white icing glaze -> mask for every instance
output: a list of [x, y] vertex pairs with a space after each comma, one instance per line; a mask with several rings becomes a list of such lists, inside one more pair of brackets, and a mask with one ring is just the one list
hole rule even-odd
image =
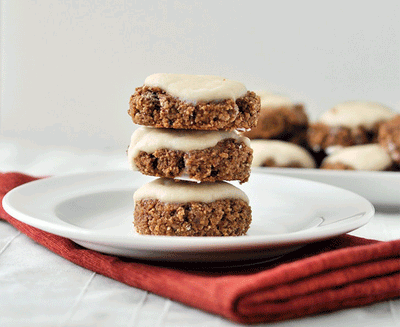
[[184, 101], [192, 103], [218, 101], [229, 99], [235, 100], [245, 95], [247, 91], [246, 87], [242, 83], [235, 81], [226, 79], [222, 77], [207, 75], [166, 74], [160, 74], [154, 74], [147, 77], [144, 84], [148, 86], [157, 87], [161, 88], [169, 94]]
[[169, 203], [203, 202], [208, 203], [223, 199], [241, 199], [247, 203], [249, 203], [249, 199], [243, 191], [236, 187], [226, 182], [204, 182], [200, 183], [161, 178], [157, 179], [144, 185], [135, 192], [133, 198], [135, 202], [144, 199], [156, 199], [162, 202]]
[[337, 151], [332, 154], [324, 159], [323, 163], [341, 163], [352, 167], [357, 170], [384, 170], [392, 164], [392, 161], [388, 153], [378, 144], [368, 144], [366, 145], [350, 146]]
[[288, 164], [292, 162], [297, 162], [301, 164], [306, 168], [315, 168], [315, 162], [313, 158], [306, 150], [299, 146], [293, 143], [275, 140], [254, 140], [250, 142], [253, 150], [253, 161], [252, 166], [260, 166], [268, 159], [273, 159], [277, 165], [283, 166]]
[[349, 101], [337, 105], [326, 112], [320, 117], [319, 121], [330, 126], [342, 126], [350, 128], [355, 128], [359, 126], [362, 126], [368, 129], [372, 129], [377, 122], [390, 119], [395, 116], [396, 113], [389, 108], [381, 104], [372, 102], [362, 101]]
[[326, 150], [324, 150], [327, 155], [330, 155], [337, 151], [338, 151], [344, 148], [344, 146], [338, 145], [333, 145], [331, 146], [330, 146], [326, 148], [324, 149]]
[[261, 108], [264, 109], [273, 109], [275, 108], [284, 106], [289, 107], [293, 106], [293, 103], [290, 98], [280, 95], [265, 91], [260, 90], [255, 92], [259, 97], [260, 95], [261, 104]]
[[250, 146], [250, 140], [246, 137], [240, 135], [234, 131], [213, 131], [191, 130], [161, 129], [142, 126], [133, 132], [130, 145], [128, 151], [128, 159], [133, 170], [135, 170], [134, 158], [142, 151], [147, 153], [151, 153], [159, 149], [165, 149], [185, 151], [200, 150], [212, 147], [216, 145], [220, 141], [231, 138], [243, 142], [248, 146]]

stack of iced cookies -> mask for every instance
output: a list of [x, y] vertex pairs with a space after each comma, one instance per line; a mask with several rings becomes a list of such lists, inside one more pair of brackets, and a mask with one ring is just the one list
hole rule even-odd
[[238, 134], [235, 129], [250, 129], [256, 125], [260, 109], [260, 99], [254, 92], [248, 91], [242, 83], [215, 76], [172, 74], [155, 74], [148, 77], [142, 87], [138, 87], [131, 97], [129, 113], [134, 123], [141, 125], [132, 135], [128, 153], [129, 162], [133, 170], [138, 170], [143, 174], [159, 178], [143, 186], [134, 193], [134, 225], [138, 234], [189, 236], [237, 236], [246, 234], [251, 222], [251, 211], [248, 198], [241, 190], [226, 181], [235, 181], [246, 182], [249, 178], [253, 152], [248, 138]]

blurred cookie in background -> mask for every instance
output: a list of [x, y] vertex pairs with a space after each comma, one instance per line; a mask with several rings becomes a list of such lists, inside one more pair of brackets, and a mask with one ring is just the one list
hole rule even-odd
[[400, 113], [392, 119], [380, 125], [378, 136], [378, 140], [380, 144], [389, 154], [394, 161], [400, 166]]
[[316, 164], [313, 158], [307, 150], [293, 143], [277, 140], [251, 140], [251, 147], [253, 150], [253, 160], [252, 167], [271, 167], [294, 168], [316, 168]]
[[321, 165], [320, 169], [349, 170], [379, 171], [392, 171], [396, 169], [393, 161], [384, 148], [377, 143], [371, 144], [359, 145], [347, 147], [336, 151], [324, 159]]
[[306, 145], [306, 141], [308, 122], [308, 117], [302, 104], [292, 102], [290, 98], [280, 95], [265, 91], [254, 91], [261, 98], [261, 110], [257, 125], [250, 130], [243, 133], [243, 135], [248, 137], [251, 139], [274, 139], [286, 141], [301, 145]]
[[372, 143], [377, 142], [377, 137], [379, 126], [386, 121], [394, 117], [396, 114], [393, 110], [379, 103], [363, 101], [349, 101], [337, 105], [324, 113], [317, 122], [310, 124], [308, 134], [308, 142], [313, 151], [317, 152], [324, 150], [327, 154], [331, 153], [330, 149], [335, 149], [338, 147], [342, 147]]

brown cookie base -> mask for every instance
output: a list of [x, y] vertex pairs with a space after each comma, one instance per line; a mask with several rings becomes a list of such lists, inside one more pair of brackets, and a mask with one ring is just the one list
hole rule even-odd
[[400, 115], [397, 116], [390, 120], [382, 124], [379, 129], [378, 136], [378, 140], [381, 146], [388, 152], [391, 157], [396, 163], [400, 165]]
[[247, 203], [240, 199], [229, 199], [219, 200], [209, 203], [195, 202], [183, 203], [165, 203], [152, 199], [142, 200], [135, 203], [134, 216], [134, 225], [136, 230], [139, 234], [150, 235], [189, 236], [237, 236], [244, 235], [249, 228], [251, 221], [251, 208]]
[[243, 135], [251, 139], [274, 139], [286, 141], [305, 146], [306, 142], [308, 123], [308, 118], [303, 105], [298, 104], [292, 107], [283, 107], [270, 110], [265, 110], [261, 109], [257, 125], [250, 130], [243, 133]]
[[306, 168], [308, 167], [304, 167], [301, 163], [294, 161], [289, 163], [285, 165], [279, 165], [276, 163], [274, 159], [271, 158], [266, 160], [262, 163], [261, 167], [265, 167], [284, 168]]
[[249, 91], [242, 97], [236, 100], [236, 101], [229, 99], [218, 102], [192, 104], [187, 102], [182, 101], [168, 94], [160, 88], [154, 87], [143, 86], [137, 88], [130, 100], [130, 107], [128, 113], [136, 124], [161, 128], [185, 129], [208, 130], [232, 130], [240, 128], [249, 129], [256, 125], [260, 109], [260, 98], [253, 92]]
[[146, 175], [170, 178], [175, 178], [185, 174], [190, 178], [200, 181], [207, 181], [211, 182], [227, 180], [227, 181], [238, 180], [243, 183], [249, 180], [253, 150], [244, 143], [233, 139], [227, 139], [217, 143], [214, 147], [201, 150], [195, 150], [186, 152], [175, 150], [163, 149], [157, 150], [152, 153], [147, 153], [142, 151], [134, 158], [134, 162], [140, 172]]
[[[333, 170], [356, 170], [355, 168], [350, 165], [345, 164], [340, 162], [330, 163], [326, 163], [328, 162], [322, 164], [320, 168], [322, 169]], [[395, 171], [397, 170], [395, 165], [394, 164], [380, 171]]]
[[320, 167], [321, 169], [334, 170], [356, 170], [355, 168], [349, 165], [348, 165], [341, 163], [322, 163], [321, 167]]
[[314, 123], [309, 126], [307, 138], [308, 142], [310, 148], [317, 152], [324, 150], [331, 146], [343, 146], [345, 147], [355, 145], [359, 145], [377, 142], [378, 129], [381, 123], [376, 124], [370, 131], [360, 126], [356, 128], [338, 127], [329, 126], [322, 123]]

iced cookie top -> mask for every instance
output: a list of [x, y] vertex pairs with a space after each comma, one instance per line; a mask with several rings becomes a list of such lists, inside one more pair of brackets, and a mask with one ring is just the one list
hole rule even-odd
[[275, 140], [255, 140], [251, 142], [251, 147], [253, 150], [253, 161], [252, 166], [261, 166], [265, 161], [269, 159], [273, 159], [277, 165], [284, 166], [294, 162], [301, 164], [304, 168], [315, 168], [316, 164], [313, 158], [306, 150], [299, 146], [293, 143]]
[[350, 128], [355, 128], [359, 126], [365, 127], [367, 129], [372, 129], [376, 123], [387, 120], [394, 117], [395, 113], [389, 108], [379, 103], [363, 101], [349, 101], [337, 105], [326, 112], [320, 117], [319, 121], [329, 126], [342, 126]]
[[144, 84], [147, 86], [156, 87], [160, 88], [169, 94], [180, 99], [180, 100], [192, 103], [219, 101], [229, 99], [235, 100], [245, 95], [247, 91], [246, 87], [242, 83], [216, 76], [208, 75], [199, 75], [171, 74], [160, 73], [158, 74], [154, 74], [147, 77]]
[[143, 126], [134, 131], [131, 137], [131, 142], [128, 151], [128, 159], [131, 164], [132, 169], [136, 169], [134, 162], [134, 158], [142, 151], [147, 153], [151, 153], [157, 150], [162, 149], [177, 150], [186, 152], [196, 150], [201, 150], [215, 146], [219, 142], [226, 139], [234, 139], [244, 143], [248, 146], [250, 146], [250, 140], [246, 137], [240, 135], [235, 131], [213, 131], [191, 130], [161, 129]]
[[383, 170], [392, 165], [392, 161], [388, 153], [378, 144], [369, 144], [365, 145], [352, 146], [336, 151], [332, 154], [324, 159], [323, 163], [331, 163], [329, 164], [341, 163], [351, 167], [357, 170]]
[[205, 182], [199, 183], [186, 181], [162, 178], [157, 179], [144, 185], [135, 192], [133, 198], [135, 202], [145, 199], [156, 199], [165, 203], [176, 203], [199, 202], [210, 203], [218, 200], [227, 199], [240, 199], [248, 203], [249, 199], [243, 191], [236, 187], [226, 182]]
[[260, 97], [261, 103], [261, 108], [264, 109], [272, 109], [280, 107], [288, 107], [293, 106], [293, 103], [290, 98], [280, 95], [265, 91], [260, 90], [254, 92]]

